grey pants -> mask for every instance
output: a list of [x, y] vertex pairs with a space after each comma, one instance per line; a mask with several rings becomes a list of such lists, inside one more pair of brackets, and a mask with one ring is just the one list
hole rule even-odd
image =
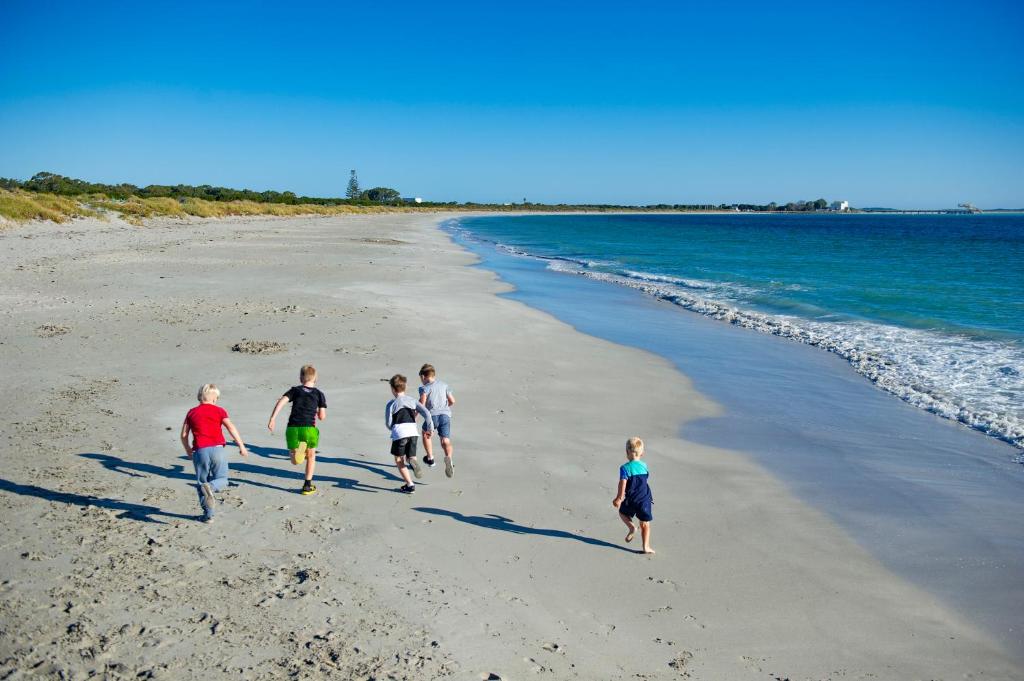
[[208, 483], [214, 491], [220, 491], [228, 486], [228, 478], [229, 470], [225, 448], [222, 444], [221, 446], [207, 447], [200, 448], [195, 451], [192, 458], [194, 463], [197, 482], [197, 491], [203, 511], [209, 516], [213, 516], [214, 510], [212, 506], [208, 507], [205, 503], [201, 488], [202, 483]]

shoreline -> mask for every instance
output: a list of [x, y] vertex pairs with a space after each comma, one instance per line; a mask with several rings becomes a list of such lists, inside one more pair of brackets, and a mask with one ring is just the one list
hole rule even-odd
[[[923, 345], [947, 354], [958, 351], [964, 359], [1010, 354], [1013, 349], [990, 345], [992, 338], [972, 336], [969, 329], [947, 330], [946, 337], [928, 335], [929, 329], [901, 325], [877, 319], [845, 319], [856, 325], [837, 324], [753, 307], [693, 290], [688, 282], [659, 274], [642, 271], [591, 269], [593, 264], [580, 257], [555, 254], [540, 255], [522, 250], [515, 246], [496, 242], [456, 219], [445, 222], [452, 233], [471, 249], [477, 242], [486, 249], [495, 246], [500, 250], [547, 264], [550, 269], [628, 288], [710, 319], [766, 335], [778, 337], [816, 348], [840, 357], [858, 374], [879, 389], [914, 407], [962, 425], [1015, 448], [1012, 461], [1024, 464], [1024, 422], [1005, 405], [997, 406], [978, 400], [978, 388], [963, 394], [914, 370], [928, 357], [906, 355], [910, 347]], [[903, 340], [894, 347], [879, 349], [877, 343], [893, 333], [900, 334]], [[976, 367], [978, 371], [1006, 372], [1008, 368], [997, 365]], [[1000, 386], [985, 386], [987, 393], [1000, 392]], [[975, 343], [973, 347], [951, 347], [957, 344]], [[1013, 359], [995, 359], [1009, 362]]]
[[[311, 676], [404, 674], [410, 678], [519, 678], [546, 671], [558, 678], [746, 678], [847, 676], [959, 678], [968, 672], [1010, 680], [1021, 664], [957, 614], [880, 565], [831, 522], [741, 453], [679, 439], [680, 404], [690, 420], [713, 418], [719, 409], [662, 357], [579, 333], [563, 322], [498, 294], [510, 289], [438, 228], [439, 216], [381, 216], [192, 224], [88, 231], [81, 226], [0, 233], [10, 283], [0, 348], [10, 372], [0, 505], [10, 520], [3, 529], [4, 668], [28, 669], [40, 658], [76, 673], [122, 665], [124, 673], [153, 670], [181, 679], [238, 669], [255, 678], [284, 678], [297, 669]], [[434, 468], [413, 498], [398, 494], [379, 412], [389, 395], [379, 380], [398, 369], [408, 374], [428, 360], [456, 392], [456, 478], [449, 482]], [[229, 491], [211, 529], [194, 522], [195, 494], [173, 433], [199, 382], [221, 383], [225, 405], [255, 455], [230, 461], [239, 486]], [[317, 365], [328, 400], [317, 496], [300, 497], [280, 439], [261, 430], [270, 406], [305, 360]], [[627, 553], [610, 500], [625, 438], [637, 431], [646, 439], [656, 501], [652, 559]], [[281, 355], [243, 356], [228, 349], [242, 338], [280, 341], [288, 347]], [[47, 433], [53, 461], [23, 456], [18, 445]], [[43, 383], [43, 408], [14, 399]], [[40, 339], [43, 325], [68, 330]]]
[[[684, 439], [743, 453], [783, 482], [797, 497], [827, 515], [889, 568], [958, 608], [1024, 657], [1020, 612], [1024, 604], [1019, 577], [1024, 571], [1024, 542], [1015, 520], [1024, 510], [1020, 495], [1024, 477], [1011, 445], [900, 401], [864, 381], [840, 358], [810, 347], [707, 319], [630, 288], [547, 268], [543, 260], [504, 253], [484, 242], [466, 241], [455, 232], [458, 241], [482, 257], [481, 267], [495, 272], [517, 288], [509, 297], [550, 313], [584, 333], [655, 353], [673, 363], [701, 393], [720, 405], [721, 415], [687, 423], [680, 429]], [[636, 334], [622, 329], [643, 329]]]

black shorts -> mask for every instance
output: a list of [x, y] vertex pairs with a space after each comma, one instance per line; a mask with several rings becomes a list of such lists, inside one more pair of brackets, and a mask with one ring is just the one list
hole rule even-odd
[[391, 450], [392, 455], [396, 457], [416, 457], [417, 437], [407, 437], [392, 441]]

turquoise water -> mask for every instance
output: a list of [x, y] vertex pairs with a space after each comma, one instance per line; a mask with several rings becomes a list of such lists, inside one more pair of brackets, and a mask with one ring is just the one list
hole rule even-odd
[[455, 227], [467, 237], [493, 243], [515, 254], [544, 260], [550, 269], [632, 287], [691, 311], [756, 331], [782, 336], [836, 353], [877, 386], [917, 406], [960, 422], [1024, 448], [1024, 215], [937, 216], [857, 215], [559, 215], [464, 218]]

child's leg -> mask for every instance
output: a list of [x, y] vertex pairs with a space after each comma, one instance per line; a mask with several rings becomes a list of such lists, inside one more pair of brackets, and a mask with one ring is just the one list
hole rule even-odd
[[433, 460], [432, 447], [432, 433], [429, 431], [424, 431], [422, 434], [422, 440], [425, 452], [425, 456], [427, 460]]
[[213, 448], [198, 448], [193, 454], [192, 458], [195, 470], [197, 483], [197, 492], [200, 504], [205, 516], [212, 517], [213, 513], [213, 505], [212, 490], [209, 485], [211, 462], [210, 458]]
[[316, 448], [311, 448], [306, 450], [305, 475], [305, 481], [311, 481], [313, 477], [316, 460]]
[[451, 418], [447, 415], [438, 415], [432, 419], [434, 423], [436, 432], [438, 433], [440, 442], [446, 458], [450, 459], [452, 455], [451, 428]]
[[648, 554], [654, 554], [655, 552], [650, 545], [650, 521], [640, 521], [640, 528], [643, 546], [643, 553]]
[[225, 447], [221, 446], [215, 448], [210, 459], [210, 464], [208, 480], [212, 489], [219, 492], [228, 486], [229, 478], [229, 466]]
[[620, 512], [619, 515], [620, 519], [628, 528], [628, 532], [625, 538], [626, 543], [631, 542], [634, 537], [637, 528], [633, 522], [632, 518]]
[[395, 456], [395, 462], [399, 472], [400, 476], [406, 485], [413, 485], [412, 479], [406, 464], [404, 456]]
[[298, 465], [302, 463], [305, 457], [306, 450], [308, 445], [306, 440], [303, 436], [303, 428], [293, 426], [286, 428], [286, 442], [290, 455], [292, 465]]

